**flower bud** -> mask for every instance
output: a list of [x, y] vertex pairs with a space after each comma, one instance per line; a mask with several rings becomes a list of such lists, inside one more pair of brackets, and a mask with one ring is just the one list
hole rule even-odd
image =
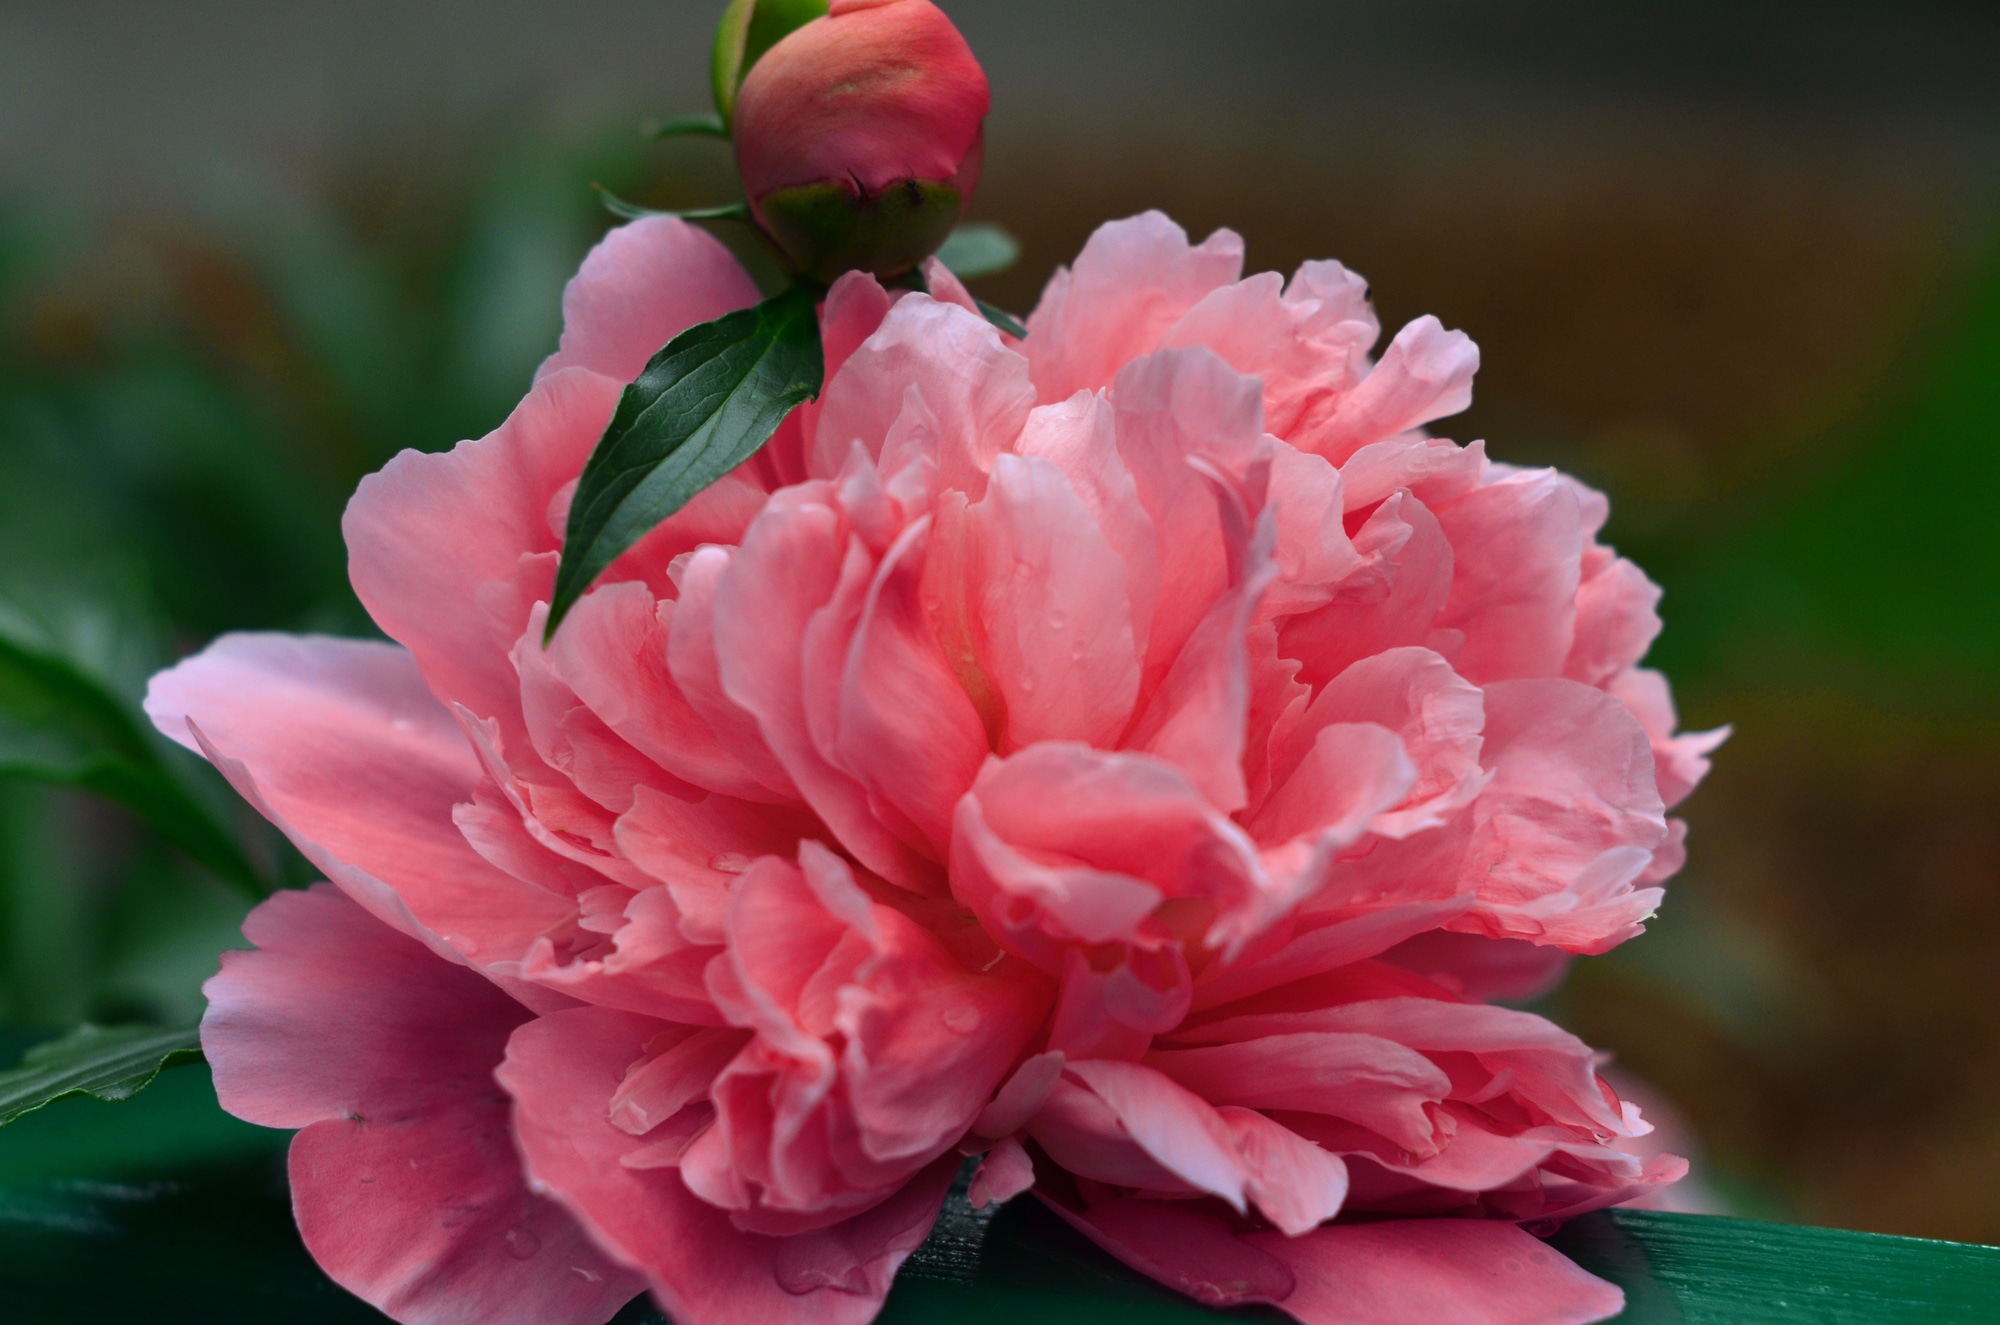
[[744, 79], [734, 105], [733, 130], [743, 183], [756, 219], [803, 276], [826, 282], [854, 268], [889, 277], [911, 269], [939, 247], [957, 223], [976, 183], [990, 98], [987, 80], [962, 36], [930, 0], [833, 0], [828, 15], [800, 26], [764, 53]]

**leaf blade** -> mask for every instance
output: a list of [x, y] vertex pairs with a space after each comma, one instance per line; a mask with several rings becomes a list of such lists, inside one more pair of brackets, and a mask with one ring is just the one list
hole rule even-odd
[[825, 374], [813, 289], [796, 286], [757, 305], [684, 331], [654, 357], [639, 378], [625, 389], [611, 421], [583, 469], [571, 507], [545, 638], [551, 638], [569, 608], [615, 559], [702, 490], [744, 461], [768, 440], [794, 406], [817, 396]]
[[935, 254], [945, 267], [962, 279], [971, 279], [1004, 271], [1018, 260], [1021, 250], [1018, 241], [1001, 226], [984, 222], [971, 222], [957, 226]]
[[62, 1098], [87, 1094], [106, 1101], [129, 1100], [166, 1068], [202, 1060], [198, 1028], [163, 1030], [143, 1026], [101, 1027], [86, 1023], [67, 1035], [29, 1050], [19, 1067], [0, 1073], [0, 1127]]

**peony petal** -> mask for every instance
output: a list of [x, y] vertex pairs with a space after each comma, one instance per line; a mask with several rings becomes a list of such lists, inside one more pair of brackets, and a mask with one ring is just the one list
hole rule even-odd
[[1434, 628], [1453, 586], [1455, 553], [1435, 515], [1412, 495], [1400, 492], [1382, 503], [1354, 536], [1354, 547], [1365, 563], [1328, 606], [1279, 622], [1282, 656], [1301, 659], [1300, 681], [1320, 687], [1356, 662], [1401, 646], [1422, 646], [1443, 649]]
[[[547, 652], [548, 663], [598, 719], [665, 770], [698, 787], [743, 800], [774, 801], [779, 798], [729, 750], [687, 702], [668, 667], [670, 611], [663, 621], [656, 598], [643, 584], [606, 584], [580, 598]], [[539, 648], [539, 638], [528, 641], [529, 648]]]
[[1462, 332], [1445, 330], [1436, 318], [1426, 314], [1402, 328], [1373, 369], [1324, 420], [1289, 437], [1292, 443], [1341, 465], [1361, 447], [1465, 410], [1472, 402], [1472, 382], [1480, 363], [1478, 347]]
[[564, 327], [558, 351], [538, 368], [537, 381], [568, 367], [582, 367], [624, 383], [636, 380], [649, 360], [683, 330], [757, 303], [757, 288], [726, 247], [703, 229], [674, 217], [652, 216], [613, 228], [590, 252], [563, 294]]
[[[1307, 1032], [1260, 1034], [1252, 1019], [1237, 1019], [1249, 1023], [1241, 1033], [1247, 1038], [1200, 1048], [1157, 1050], [1148, 1054], [1144, 1063], [1208, 1101], [1264, 1109], [1285, 1109], [1347, 1119], [1392, 1140], [1407, 1150], [1429, 1153], [1436, 1149], [1435, 1125], [1426, 1106], [1444, 1100], [1452, 1090], [1451, 1080], [1424, 1056], [1390, 1038], [1356, 1033]], [[1204, 1028], [1205, 1034], [1229, 1034]]]
[[1104, 537], [1095, 518], [1055, 464], [1038, 458], [1003, 456], [996, 461], [985, 498], [968, 511], [984, 574], [978, 593], [984, 670], [999, 685], [1007, 720], [1004, 751], [1046, 740], [1078, 740], [1101, 747], [1114, 744], [1128, 723], [1138, 691], [1141, 655], [1134, 633], [1127, 565]]
[[1275, 1232], [1247, 1233], [1241, 1240], [1288, 1264], [1298, 1285], [1281, 1306], [1305, 1325], [1402, 1325], [1419, 1320], [1428, 1325], [1584, 1325], [1618, 1316], [1626, 1305], [1622, 1290], [1590, 1274], [1511, 1223], [1489, 1220], [1429, 1219], [1327, 1225], [1294, 1240]]
[[972, 1178], [967, 1193], [969, 1205], [976, 1211], [990, 1204], [1003, 1203], [1034, 1185], [1034, 1163], [1019, 1142], [1007, 1137], [1002, 1139], [986, 1154]]
[[1634, 563], [1622, 558], [1610, 559], [1607, 552], [1605, 564], [1584, 578], [1577, 591], [1577, 613], [1573, 644], [1563, 672], [1569, 678], [1600, 686], [1632, 667], [1643, 657], [1662, 628], [1656, 609], [1662, 593]]
[[689, 1193], [675, 1168], [632, 1168], [620, 1160], [640, 1143], [610, 1124], [607, 1107], [627, 1068], [662, 1023], [628, 1014], [584, 1007], [527, 1023], [513, 1034], [497, 1077], [515, 1101], [515, 1133], [531, 1179], [570, 1209], [612, 1257], [643, 1272], [663, 1310], [682, 1325], [865, 1325], [877, 1314], [897, 1267], [930, 1230], [949, 1184], [955, 1160], [934, 1166], [888, 1202], [819, 1234], [777, 1239], [738, 1231], [724, 1212]]
[[1251, 1173], [1247, 1193], [1261, 1212], [1284, 1233], [1295, 1237], [1338, 1215], [1348, 1190], [1348, 1172], [1342, 1160], [1261, 1113], [1233, 1105], [1217, 1109], [1234, 1133], [1236, 1149]]
[[225, 952], [220, 973], [207, 982], [203, 1042], [224, 1108], [263, 1125], [302, 1128], [291, 1144], [290, 1179], [296, 1218], [311, 1254], [334, 1280], [405, 1325], [545, 1325], [601, 1325], [642, 1288], [637, 1278], [607, 1262], [562, 1209], [528, 1192], [511, 1144], [504, 1101], [494, 1097], [490, 1076], [513, 1029], [532, 1014], [491, 984], [378, 922], [326, 884], [305, 892], [281, 892], [259, 906], [244, 923], [255, 950]]
[[1440, 510], [1437, 516], [1453, 548], [1455, 570], [1449, 599], [1437, 620], [1437, 628], [1461, 631], [1466, 639], [1454, 662], [1461, 673], [1477, 684], [1507, 679], [1561, 675], [1574, 643], [1583, 536], [1581, 509], [1574, 488], [1551, 470], [1510, 473]]
[[1094, 233], [1071, 268], [1057, 270], [1028, 320], [1028, 351], [1035, 390], [1042, 401], [1061, 401], [1081, 390], [1096, 390], [1109, 385], [1122, 366], [1157, 349], [1169, 328], [1212, 291], [1234, 283], [1241, 276], [1243, 240], [1228, 230], [1219, 230], [1198, 246], [1190, 246], [1185, 231], [1160, 212], [1150, 211], [1139, 216], [1105, 224]]
[[1003, 345], [996, 329], [975, 314], [920, 294], [899, 299], [877, 330], [853, 354], [828, 384], [819, 415], [812, 459], [813, 474], [830, 478], [844, 467], [852, 442], [859, 439], [870, 457], [879, 457], [884, 440], [903, 409], [906, 392], [914, 386], [936, 421], [940, 483], [976, 499], [983, 494], [986, 474], [996, 456], [1011, 448], [1036, 400], [1025, 357]]
[[519, 683], [509, 657], [535, 603], [549, 598], [560, 541], [548, 518], [551, 503], [575, 478], [613, 413], [620, 391], [619, 381], [580, 369], [565, 369], [543, 378], [498, 430], [441, 455], [405, 451], [361, 482], [343, 517], [351, 580], [362, 602], [382, 631], [409, 648], [432, 691], [445, 703], [462, 703], [478, 717], [499, 721], [504, 745], [519, 759], [530, 747], [519, 717]]
[[570, 901], [496, 869], [475, 851], [454, 823], [454, 806], [473, 799], [481, 767], [459, 724], [429, 694], [410, 654], [392, 645], [317, 637], [231, 635], [151, 680], [145, 708], [162, 732], [201, 751], [334, 882], [377, 917], [462, 962], [505, 970], [523, 956], [534, 937], [573, 912]]
[[[805, 656], [809, 631], [831, 619], [824, 615], [841, 583], [842, 541], [837, 512], [802, 493], [794, 505], [768, 507], [730, 559], [713, 598], [715, 657], [721, 684], [730, 701], [755, 717], [764, 740], [809, 804], [864, 865], [896, 883], [921, 890], [929, 884], [937, 868], [875, 818], [863, 787], [829, 763], [808, 725], [804, 691], [808, 683], [837, 688], [838, 674], [808, 673]], [[842, 656], [848, 639], [843, 635], [823, 645], [829, 661]], [[845, 609], [858, 616], [866, 579], [850, 587], [852, 602]]]
[[1159, 1165], [1195, 1189], [1221, 1197], [1241, 1213], [1252, 1174], [1237, 1151], [1234, 1131], [1206, 1100], [1155, 1069], [1131, 1062], [1092, 1059], [1068, 1062], [1065, 1073], [1079, 1080], [1111, 1110], [1125, 1134]]
[[1230, 564], [1215, 485], [1188, 462], [1200, 459], [1211, 473], [1241, 482], [1269, 451], [1263, 430], [1260, 390], [1255, 379], [1242, 376], [1206, 348], [1161, 351], [1120, 370], [1113, 392], [1117, 447], [1154, 528], [1159, 585], [1174, 589], [1159, 599], [1148, 640], [1142, 695], [1149, 694], [1230, 580]]
[[977, 711], [959, 685], [926, 622], [919, 593], [928, 543], [928, 519], [913, 524], [886, 554], [877, 570], [845, 658], [836, 753], [840, 763], [878, 801], [894, 807], [915, 829], [933, 859], [944, 861], [949, 848], [953, 807], [972, 782], [988, 752], [986, 732]]

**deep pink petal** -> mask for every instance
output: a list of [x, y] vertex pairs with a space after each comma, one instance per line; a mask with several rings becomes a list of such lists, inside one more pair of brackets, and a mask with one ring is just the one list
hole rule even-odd
[[1473, 378], [1480, 364], [1478, 347], [1462, 332], [1445, 330], [1435, 317], [1424, 315], [1404, 327], [1363, 381], [1343, 397], [1327, 419], [1290, 437], [1294, 444], [1341, 464], [1362, 446], [1463, 411], [1471, 404]]
[[593, 248], [563, 292], [564, 327], [558, 351], [539, 367], [537, 381], [567, 367], [582, 367], [624, 383], [636, 379], [649, 359], [683, 330], [758, 302], [757, 288], [727, 249], [707, 231], [676, 218], [652, 216], [615, 227]]
[[1356, 1033], [1267, 1034], [1199, 1048], [1155, 1050], [1144, 1062], [1211, 1103], [1324, 1114], [1353, 1121], [1415, 1152], [1435, 1151], [1434, 1125], [1426, 1106], [1444, 1099], [1452, 1090], [1451, 1080], [1424, 1056], [1390, 1038]]
[[1354, 548], [1365, 561], [1332, 604], [1279, 623], [1282, 655], [1302, 660], [1299, 680], [1314, 686], [1322, 685], [1359, 660], [1402, 646], [1423, 646], [1449, 654], [1448, 642], [1437, 638], [1436, 621], [1453, 587], [1455, 554], [1435, 515], [1411, 494], [1397, 493], [1382, 503], [1355, 534]]
[[290, 1176], [295, 1213], [309, 1250], [334, 1280], [406, 1325], [600, 1325], [641, 1289], [637, 1278], [607, 1262], [565, 1211], [528, 1192], [508, 1133], [506, 1105], [492, 1090], [491, 1074], [513, 1029], [532, 1014], [489, 982], [378, 922], [326, 884], [307, 892], [282, 892], [260, 905], [244, 923], [255, 950], [225, 952], [221, 972], [207, 983], [203, 1043], [225, 1109], [263, 1125], [302, 1128], [291, 1145]]
[[621, 1161], [643, 1144], [610, 1123], [607, 1104], [661, 1022], [587, 1007], [526, 1023], [510, 1039], [498, 1080], [515, 1100], [515, 1131], [529, 1174], [572, 1211], [615, 1258], [642, 1271], [665, 1312], [682, 1325], [866, 1325], [878, 1312], [896, 1269], [930, 1230], [956, 1166], [955, 1159], [934, 1166], [888, 1202], [830, 1229], [789, 1239], [743, 1233], [730, 1223], [727, 1213], [689, 1193], [676, 1168], [630, 1168]]

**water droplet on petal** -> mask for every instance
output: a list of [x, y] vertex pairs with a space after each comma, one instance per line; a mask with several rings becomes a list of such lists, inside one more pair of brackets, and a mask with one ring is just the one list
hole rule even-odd
[[943, 1013], [942, 1020], [947, 1028], [958, 1034], [969, 1034], [978, 1028], [982, 1020], [981, 1015], [977, 1008], [969, 1004], [959, 1004], [948, 1009]]
[[541, 1242], [537, 1235], [522, 1226], [508, 1229], [503, 1239], [507, 1254], [518, 1260], [528, 1260], [540, 1250]]
[[708, 862], [708, 867], [721, 873], [744, 874], [752, 864], [751, 858], [740, 853], [724, 852], [712, 856]]

